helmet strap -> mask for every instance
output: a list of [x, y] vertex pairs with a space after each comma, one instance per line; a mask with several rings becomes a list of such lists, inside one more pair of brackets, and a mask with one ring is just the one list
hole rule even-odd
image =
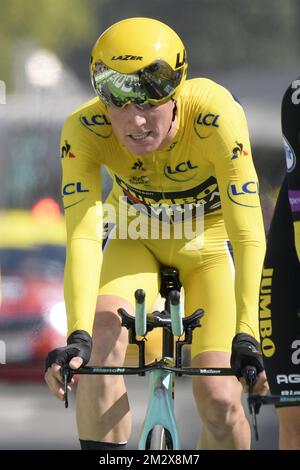
[[175, 100], [173, 100], [173, 104], [174, 104], [173, 108], [172, 121], [173, 122], [175, 121], [177, 112], [177, 104]]
[[172, 99], [173, 103], [172, 118], [169, 129], [168, 129], [167, 134], [167, 136], [172, 128], [173, 122], [175, 121], [177, 112], [177, 106], [176, 101]]

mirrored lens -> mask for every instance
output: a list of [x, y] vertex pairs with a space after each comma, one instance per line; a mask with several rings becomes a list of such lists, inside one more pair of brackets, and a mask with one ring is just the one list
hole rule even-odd
[[125, 104], [130, 101], [133, 101], [137, 103], [141, 103], [147, 100], [146, 94], [141, 84], [137, 75], [123, 75], [116, 72], [109, 79], [102, 82], [101, 91], [102, 95], [110, 101], [110, 100], [116, 105], [121, 105]]
[[169, 65], [162, 61], [157, 61], [156, 63], [140, 71], [140, 78], [141, 82], [147, 93], [149, 98], [155, 100], [160, 100], [165, 98], [173, 93], [180, 82], [183, 72], [183, 68], [178, 71], [173, 71]]
[[157, 61], [152, 65], [133, 74], [123, 74], [107, 68], [103, 63], [96, 63], [94, 68], [93, 79], [94, 88], [102, 100], [108, 105], [112, 104], [116, 106], [121, 107], [131, 102], [141, 105], [146, 102], [150, 104], [159, 104], [173, 94], [182, 77], [183, 69], [174, 72], [169, 65], [162, 61]]

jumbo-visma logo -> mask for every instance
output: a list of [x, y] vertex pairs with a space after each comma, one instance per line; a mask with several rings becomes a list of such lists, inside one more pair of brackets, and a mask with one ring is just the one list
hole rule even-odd
[[112, 132], [111, 126], [111, 122], [106, 114], [93, 114], [91, 115], [81, 115], [80, 117], [80, 121], [83, 126], [95, 134], [103, 138], [107, 138], [111, 136]]
[[255, 208], [259, 207], [259, 200], [258, 195], [259, 191], [258, 186], [258, 181], [248, 181], [244, 183], [230, 183], [227, 188], [227, 194], [230, 200], [235, 204], [247, 207]]

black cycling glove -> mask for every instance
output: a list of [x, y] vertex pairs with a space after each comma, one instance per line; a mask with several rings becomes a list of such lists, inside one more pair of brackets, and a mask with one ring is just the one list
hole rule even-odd
[[255, 338], [248, 334], [244, 333], [238, 333], [233, 339], [232, 344], [231, 363], [231, 367], [233, 371], [237, 378], [239, 378], [243, 376], [242, 372], [245, 367], [250, 366], [254, 366], [258, 374], [264, 370], [262, 355], [261, 351], [259, 349], [259, 344]]
[[58, 348], [53, 350], [48, 353], [46, 360], [46, 371], [54, 363], [61, 365], [62, 367], [68, 365], [72, 358], [79, 356], [83, 359], [83, 366], [89, 361], [91, 353], [92, 347], [92, 338], [86, 331], [82, 330], [76, 330], [68, 337], [67, 342], [67, 346]]

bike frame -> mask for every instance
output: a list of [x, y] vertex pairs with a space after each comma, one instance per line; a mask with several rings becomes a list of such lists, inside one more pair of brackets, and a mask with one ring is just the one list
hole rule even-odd
[[157, 369], [150, 372], [150, 384], [149, 399], [144, 423], [142, 429], [138, 445], [138, 450], [146, 449], [148, 437], [157, 424], [170, 433], [172, 441], [172, 448], [176, 450], [181, 449], [178, 430], [174, 412], [174, 397], [173, 393], [174, 387], [174, 373], [166, 370]]
[[[150, 389], [147, 409], [137, 449], [142, 450], [147, 448], [151, 434], [156, 426], [160, 426], [163, 429], [168, 431], [172, 442], [172, 449], [179, 450], [180, 446], [179, 434], [174, 412], [175, 373], [170, 370], [159, 368], [155, 368], [150, 373]], [[159, 362], [163, 365], [169, 365], [174, 367], [174, 338], [170, 329], [163, 328], [162, 360]], [[171, 324], [174, 330], [176, 324], [180, 324], [181, 318], [181, 313], [179, 305], [171, 310], [171, 304], [168, 296], [168, 292], [163, 292], [166, 298], [164, 307], [166, 312], [174, 311], [171, 317]], [[142, 329], [147, 330], [144, 325], [148, 325], [144, 315], [144, 308], [140, 314], [136, 308], [136, 330]], [[179, 295], [180, 284], [174, 286]]]

